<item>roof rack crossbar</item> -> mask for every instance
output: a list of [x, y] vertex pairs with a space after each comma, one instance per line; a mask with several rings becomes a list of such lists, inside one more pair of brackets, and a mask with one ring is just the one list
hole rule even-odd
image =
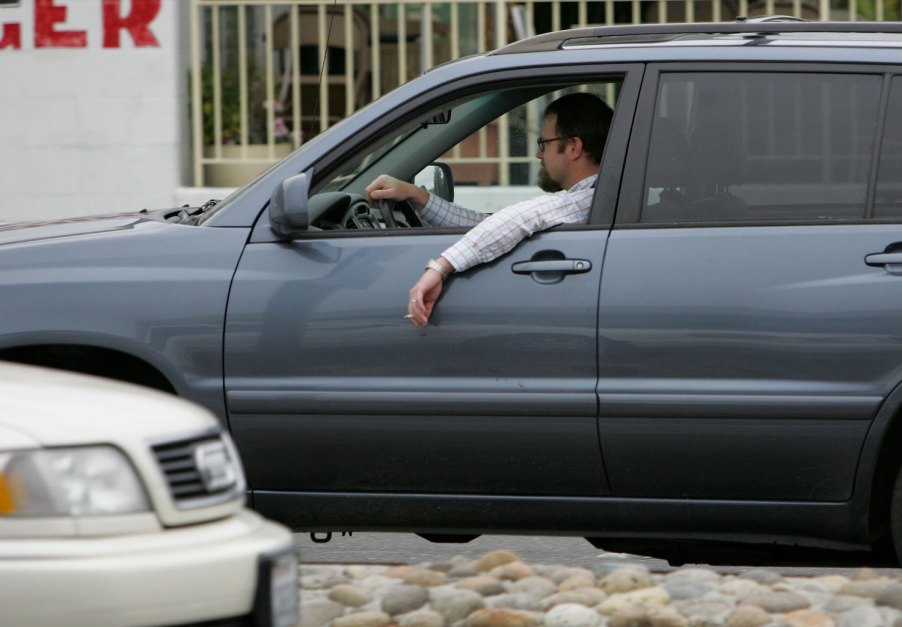
[[902, 34], [902, 22], [885, 22], [853, 21], [839, 22], [777, 21], [748, 21], [741, 18], [734, 22], [680, 23], [587, 27], [544, 34], [515, 42], [496, 50], [493, 54], [546, 51], [560, 48], [571, 42], [589, 43], [590, 39], [602, 44], [606, 38], [617, 38], [619, 44], [630, 37], [644, 37], [658, 35], [706, 34], [731, 34], [826, 33], [889, 33]]

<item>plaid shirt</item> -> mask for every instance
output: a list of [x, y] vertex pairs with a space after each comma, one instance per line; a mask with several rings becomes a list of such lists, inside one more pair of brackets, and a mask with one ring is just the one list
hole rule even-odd
[[419, 215], [432, 226], [470, 226], [474, 227], [455, 244], [442, 253], [458, 273], [478, 264], [490, 262], [513, 249], [519, 242], [537, 232], [565, 223], [583, 223], [587, 221], [591, 207], [597, 175], [593, 175], [580, 181], [568, 190], [544, 195], [506, 207], [493, 214], [485, 214], [469, 210], [432, 195]]

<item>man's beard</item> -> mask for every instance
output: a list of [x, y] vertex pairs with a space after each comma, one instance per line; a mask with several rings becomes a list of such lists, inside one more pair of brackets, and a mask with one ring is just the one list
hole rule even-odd
[[538, 177], [539, 179], [539, 186], [543, 191], [551, 193], [560, 191], [563, 189], [560, 184], [552, 179], [544, 165], [540, 169]]

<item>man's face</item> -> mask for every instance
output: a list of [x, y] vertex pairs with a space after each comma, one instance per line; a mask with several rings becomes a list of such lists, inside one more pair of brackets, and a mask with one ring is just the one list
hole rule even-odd
[[[541, 168], [539, 174], [539, 185], [542, 190], [548, 192], [556, 192], [562, 189], [561, 182], [564, 178], [564, 173], [567, 166], [567, 162], [561, 148], [566, 146], [567, 138], [546, 142], [544, 150], [538, 151], [536, 155], [541, 161]], [[547, 140], [558, 137], [556, 126], [556, 114], [550, 114], [544, 118], [541, 130], [540, 137]]]

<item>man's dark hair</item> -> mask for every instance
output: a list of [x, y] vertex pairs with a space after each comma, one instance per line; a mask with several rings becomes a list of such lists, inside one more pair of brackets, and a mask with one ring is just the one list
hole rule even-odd
[[[564, 95], [548, 105], [544, 115], [555, 114], [557, 135], [569, 138], [579, 137], [582, 141], [584, 149], [595, 164], [600, 164], [613, 114], [612, 110], [596, 95], [583, 92]], [[559, 152], [563, 152], [566, 146], [566, 142], [559, 142]]]

